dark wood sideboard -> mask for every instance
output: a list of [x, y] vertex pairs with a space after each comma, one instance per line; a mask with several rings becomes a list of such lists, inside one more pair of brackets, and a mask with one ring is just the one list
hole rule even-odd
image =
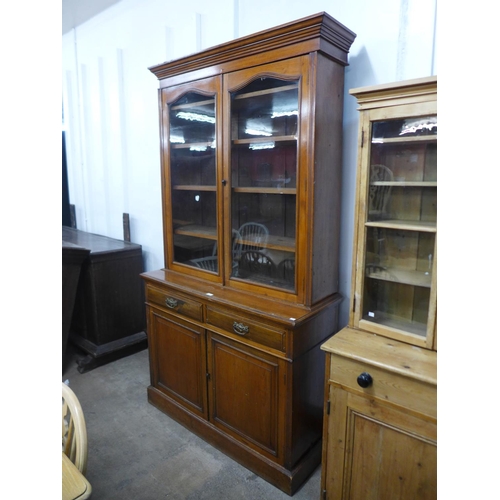
[[90, 250], [66, 241], [62, 241], [62, 363], [64, 372], [66, 361], [66, 354], [68, 339], [78, 283], [80, 275], [82, 263], [88, 257]]
[[74, 309], [71, 324], [69, 338], [72, 343], [88, 354], [85, 358], [78, 360], [78, 370], [82, 373], [113, 360], [131, 354], [147, 347], [147, 341], [144, 296], [144, 288], [140, 275], [143, 271], [142, 250], [141, 245], [90, 233], [63, 226], [63, 241], [91, 250], [83, 262], [76, 292]]

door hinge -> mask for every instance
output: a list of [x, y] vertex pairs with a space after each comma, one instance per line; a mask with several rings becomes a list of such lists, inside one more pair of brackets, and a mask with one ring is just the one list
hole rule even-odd
[[207, 380], [210, 380], [210, 373], [207, 372], [206, 375]]
[[362, 130], [361, 139], [361, 147], [363, 147], [364, 143], [364, 130]]
[[356, 309], [356, 297], [353, 298], [353, 303], [352, 312], [354, 313]]
[[330, 400], [328, 400], [327, 403], [326, 410], [326, 414], [329, 415], [330, 415]]
[[327, 493], [326, 489], [322, 491], [322, 500], [326, 500], [327, 496], [326, 497]]

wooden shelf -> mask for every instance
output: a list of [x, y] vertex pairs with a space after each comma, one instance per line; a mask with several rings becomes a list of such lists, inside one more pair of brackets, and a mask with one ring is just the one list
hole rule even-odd
[[[213, 142], [214, 141], [210, 142], [205, 142], [183, 143], [170, 143], [170, 147], [173, 149], [188, 149], [194, 147], [204, 148], [204, 147], [213, 149], [213, 152], [215, 152], [215, 147], [212, 148]], [[202, 152], [204, 151], [199, 151]]]
[[205, 100], [192, 103], [180, 104], [171, 107], [171, 111], [172, 110], [191, 109], [206, 105], [215, 104], [215, 99], [207, 99], [209, 100]]
[[298, 84], [294, 84], [290, 85], [274, 88], [266, 89], [258, 91], [250, 92], [244, 94], [240, 94], [235, 96], [235, 100], [244, 99], [266, 95], [284, 92], [291, 90], [298, 89]]
[[174, 190], [182, 190], [186, 191], [187, 190], [196, 191], [200, 191], [215, 192], [216, 190], [216, 186], [196, 185], [176, 185], [171, 187]]
[[415, 286], [430, 288], [432, 281], [432, 275], [421, 271], [396, 269], [397, 268], [388, 268], [384, 270], [380, 269], [366, 273], [366, 277], [370, 279], [375, 279], [392, 282], [405, 284]]
[[255, 138], [235, 139], [232, 140], [233, 145], [257, 144], [272, 142], [296, 142], [297, 138], [295, 135], [287, 135], [285, 136], [272, 136]]
[[233, 187], [233, 192], [238, 193], [244, 193], [267, 194], [292, 195], [296, 195], [296, 188], [267, 187], [262, 188], [256, 187]]
[[425, 337], [426, 333], [427, 325], [416, 323], [398, 318], [390, 317], [390, 316], [379, 311], [371, 311], [376, 317], [370, 317], [366, 314], [360, 322], [360, 328], [369, 331], [371, 330], [369, 326], [370, 324], [380, 325], [398, 332], [403, 336], [409, 333], [421, 337]]
[[[175, 235], [180, 235], [189, 236], [213, 240], [217, 240], [216, 228], [198, 225], [191, 224], [174, 229]], [[280, 236], [269, 235], [266, 244], [261, 246], [264, 248], [290, 252], [294, 252], [295, 248], [295, 238]], [[241, 240], [242, 244], [257, 246], [260, 246], [252, 240]]]
[[174, 233], [178, 235], [183, 235], [215, 240], [217, 239], [217, 232], [215, 227], [211, 227], [198, 225], [194, 225], [194, 224], [181, 227], [174, 230]]
[[393, 144], [402, 143], [408, 143], [431, 142], [437, 142], [437, 134], [435, 135], [409, 136], [398, 137], [386, 138], [372, 138], [372, 144], [384, 144], [395, 143]]
[[370, 182], [370, 186], [385, 186], [406, 187], [437, 187], [437, 181], [376, 181], [374, 182]]
[[424, 232], [436, 233], [436, 222], [418, 221], [396, 220], [385, 220], [381, 221], [374, 221], [366, 222], [365, 225], [367, 227], [373, 227], [393, 229], [400, 230], [419, 231]]

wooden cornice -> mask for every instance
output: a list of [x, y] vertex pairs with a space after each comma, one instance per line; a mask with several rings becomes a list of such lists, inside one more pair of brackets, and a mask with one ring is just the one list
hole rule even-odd
[[286, 47], [294, 45], [304, 44], [304, 53], [311, 51], [311, 47], [315, 50], [320, 51], [341, 63], [347, 66], [347, 54], [356, 36], [354, 33], [326, 13], [324, 12], [247, 36], [174, 60], [150, 67], [149, 70], [156, 75], [158, 79], [162, 79], [212, 66], [219, 66], [232, 61]]
[[351, 89], [349, 93], [358, 99], [358, 110], [397, 105], [404, 101], [409, 99], [428, 100], [437, 99], [437, 76], [430, 76], [416, 79]]

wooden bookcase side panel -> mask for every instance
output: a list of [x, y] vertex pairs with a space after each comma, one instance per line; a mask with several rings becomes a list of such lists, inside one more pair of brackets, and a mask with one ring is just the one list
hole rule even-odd
[[[313, 231], [312, 247], [310, 251], [312, 258], [312, 281], [310, 285], [312, 292], [312, 303], [338, 291], [338, 266], [331, 266], [329, 262], [337, 262], [339, 257], [339, 248], [341, 193], [343, 98], [344, 86], [344, 68], [336, 64], [331, 64], [322, 54], [310, 63], [318, 65], [315, 79], [316, 95], [324, 98], [316, 98], [315, 121], [311, 142], [314, 146], [315, 156], [310, 163], [316, 166], [310, 173], [310, 183], [313, 190], [312, 225], [308, 222], [309, 230]], [[331, 95], [332, 85], [336, 92]]]

